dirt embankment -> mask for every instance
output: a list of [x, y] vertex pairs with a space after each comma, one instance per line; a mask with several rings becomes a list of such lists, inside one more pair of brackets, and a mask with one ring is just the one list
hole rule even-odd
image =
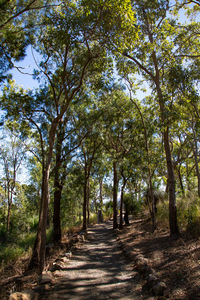
[[[166, 298], [177, 300], [181, 299], [188, 300], [195, 300], [200, 299], [200, 286], [199, 282], [200, 278], [200, 239], [190, 239], [184, 235], [176, 241], [169, 238], [169, 232], [166, 230], [158, 230], [152, 234], [151, 231], [151, 225], [149, 221], [143, 219], [139, 219], [131, 222], [131, 225], [118, 232], [119, 240], [133, 260], [136, 255], [141, 255], [145, 258], [145, 263], [156, 275], [160, 282], [164, 282], [166, 286]], [[149, 288], [148, 283], [144, 275], [144, 291], [145, 287]]]

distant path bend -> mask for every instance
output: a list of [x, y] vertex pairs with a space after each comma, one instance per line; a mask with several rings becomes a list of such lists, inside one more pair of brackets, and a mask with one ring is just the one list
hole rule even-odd
[[66, 266], [66, 270], [62, 271], [63, 275], [57, 279], [54, 287], [45, 297], [45, 299], [58, 300], [66, 299], [75, 300], [100, 300], [113, 299], [128, 300], [133, 299], [138, 300], [142, 299], [141, 288], [136, 279], [134, 279], [135, 273], [123, 255], [121, 250], [118, 246], [112, 230], [112, 226], [111, 221], [103, 224], [92, 227], [88, 229], [88, 240], [78, 249], [73, 254], [73, 256]]

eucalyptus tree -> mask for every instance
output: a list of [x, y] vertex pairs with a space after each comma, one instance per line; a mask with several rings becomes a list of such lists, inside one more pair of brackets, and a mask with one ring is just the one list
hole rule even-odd
[[[177, 143], [177, 136], [180, 142], [180, 148], [178, 152], [178, 156], [175, 160], [176, 167], [178, 162], [183, 163], [184, 161], [184, 155], [186, 161], [186, 154], [181, 155], [181, 151], [183, 154], [185, 151], [184, 147], [187, 147], [187, 153], [193, 153], [195, 167], [198, 185], [198, 195], [200, 195], [200, 182], [199, 159], [198, 149], [199, 135], [199, 95], [198, 90], [199, 78], [193, 68], [188, 67], [184, 68], [183, 66], [179, 65], [174, 65], [173, 68], [169, 69], [167, 73], [167, 79], [166, 84], [168, 91], [168, 95], [174, 100], [171, 103], [171, 118], [174, 124], [172, 133], [176, 133], [172, 139]], [[182, 191], [183, 193], [183, 184], [180, 172], [178, 172], [180, 182]], [[180, 159], [182, 156], [182, 160]]]
[[80, 146], [78, 155], [82, 162], [83, 166], [84, 173], [83, 196], [83, 229], [86, 229], [89, 223], [90, 209], [90, 178], [93, 166], [97, 157], [100, 155], [101, 156], [100, 152], [102, 141], [100, 137], [101, 125], [100, 120], [100, 112], [94, 109], [94, 105], [92, 103], [89, 109], [85, 104], [79, 119], [80, 121], [82, 118], [82, 129], [85, 133], [85, 137], [82, 141]]
[[168, 98], [164, 80], [165, 76], [165, 70], [171, 66], [174, 60], [174, 44], [173, 40], [176, 32], [174, 21], [170, 15], [170, 5], [169, 1], [161, 1], [157, 0], [151, 1], [138, 1], [133, 1], [133, 9], [135, 10], [139, 28], [140, 28], [138, 44], [130, 45], [123, 53], [123, 57], [132, 64], [132, 69], [135, 74], [137, 67], [141, 75], [148, 81], [150, 86], [156, 92], [156, 100], [159, 106], [159, 115], [162, 126], [163, 139], [168, 173], [169, 191], [169, 213], [170, 235], [173, 236], [179, 236], [179, 231], [177, 221], [176, 196], [174, 171], [170, 143], [170, 128], [171, 124], [169, 116], [169, 109], [170, 99]]
[[[117, 216], [117, 201], [118, 185], [120, 178], [119, 170], [121, 163], [123, 166], [123, 160], [134, 147], [135, 147], [136, 143], [140, 141], [140, 135], [137, 131], [134, 121], [134, 114], [131, 108], [131, 104], [128, 98], [124, 92], [118, 87], [114, 86], [111, 91], [103, 95], [99, 106], [103, 113], [102, 117], [103, 123], [102, 138], [103, 136], [103, 144], [109, 158], [112, 163], [113, 173], [113, 227], [114, 229], [118, 227]], [[140, 150], [137, 151], [140, 153]]]
[[4, 176], [4, 187], [5, 193], [7, 200], [7, 218], [6, 225], [8, 234], [10, 230], [10, 224], [12, 209], [13, 204], [16, 192], [17, 178], [21, 166], [25, 158], [26, 149], [21, 141], [17, 135], [15, 135], [17, 131], [17, 126], [10, 126], [6, 130], [5, 135], [6, 133], [6, 138], [1, 141], [0, 158], [2, 165], [3, 172]]
[[[41, 133], [41, 119], [45, 119], [47, 123], [43, 122], [46, 131], [45, 140], [47, 141], [44, 153], [43, 166], [42, 193], [40, 209], [40, 216], [37, 236], [33, 251], [30, 267], [37, 267], [41, 273], [44, 266], [45, 259], [46, 226], [49, 196], [48, 185], [54, 143], [59, 122], [63, 119], [68, 110], [71, 103], [80, 92], [83, 83], [87, 76], [98, 66], [92, 63], [99, 59], [100, 66], [105, 59], [106, 53], [104, 49], [100, 44], [99, 40], [106, 42], [111, 41], [106, 32], [107, 21], [109, 17], [109, 29], [112, 29], [112, 39], [116, 38], [116, 34], [123, 39], [123, 35], [125, 28], [134, 31], [134, 24], [129, 27], [124, 23], [125, 19], [133, 21], [132, 13], [124, 15], [128, 3], [130, 9], [130, 1], [123, 2], [116, 0], [106, 4], [96, 3], [95, 8], [93, 2], [89, 1], [66, 1], [61, 3], [55, 9], [51, 8], [44, 15], [42, 21], [44, 26], [39, 28], [36, 33], [36, 43], [35, 47], [42, 57], [40, 64], [40, 75], [36, 71], [35, 76], [41, 76], [48, 87], [48, 91], [44, 98], [38, 96], [35, 102], [35, 97], [27, 93], [20, 91], [11, 92], [5, 91], [4, 100], [4, 108], [9, 108], [10, 114], [17, 110], [20, 115], [37, 128], [43, 145], [43, 137]], [[18, 107], [14, 106], [14, 101], [19, 105]], [[35, 121], [35, 112], [37, 115]], [[39, 119], [39, 111], [41, 115]], [[120, 17], [118, 14], [120, 10]]]
[[58, 125], [58, 130], [56, 134], [55, 151], [55, 161], [54, 166], [52, 172], [54, 179], [54, 202], [53, 225], [53, 239], [55, 243], [61, 241], [61, 228], [60, 211], [62, 195], [63, 190], [68, 172], [68, 166], [73, 158], [77, 156], [78, 149], [86, 137], [87, 135], [87, 130], [81, 126], [82, 122], [78, 116], [75, 108], [77, 104], [71, 106], [67, 116], [64, 120], [60, 121]]

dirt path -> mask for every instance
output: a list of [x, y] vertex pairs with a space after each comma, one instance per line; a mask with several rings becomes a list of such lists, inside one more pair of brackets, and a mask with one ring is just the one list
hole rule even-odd
[[75, 299], [84, 300], [89, 299], [93, 300], [110, 299], [135, 299], [139, 300], [142, 299], [141, 292], [141, 287], [136, 278], [136, 274], [131, 266], [124, 257], [117, 243], [112, 231], [112, 225], [110, 221], [109, 223], [94, 226], [88, 230], [88, 240], [78, 249], [74, 252], [72, 257], [66, 265], [66, 268], [59, 272], [59, 276], [56, 280], [54, 287], [44, 295], [44, 299]]

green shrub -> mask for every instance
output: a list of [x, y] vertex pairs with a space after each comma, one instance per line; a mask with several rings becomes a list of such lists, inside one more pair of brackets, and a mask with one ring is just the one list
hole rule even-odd
[[[196, 195], [192, 193], [188, 193], [185, 197], [181, 197], [177, 198], [177, 217], [179, 226], [181, 231], [182, 231], [186, 230], [191, 236], [196, 237], [200, 236], [200, 200]], [[169, 222], [169, 206], [168, 201], [163, 201], [165, 202], [160, 203], [157, 208], [157, 219], [158, 223], [161, 227], [165, 227], [168, 226]]]
[[6, 264], [12, 262], [13, 262], [18, 258], [24, 253], [24, 250], [22, 248], [15, 244], [10, 245], [2, 246], [0, 248], [0, 264]]
[[124, 194], [124, 206], [126, 213], [127, 211], [129, 215], [130, 214], [137, 216], [136, 215], [141, 212], [141, 206], [142, 208], [141, 202], [136, 200], [133, 196], [133, 195], [129, 193], [125, 193], [127, 194]]
[[166, 228], [167, 227], [169, 226], [169, 206], [168, 201], [164, 201], [160, 203], [157, 206], [157, 215], [156, 213], [157, 222], [159, 225], [159, 226], [163, 227], [162, 226]]
[[24, 234], [20, 236], [18, 241], [17, 243], [22, 249], [26, 250], [30, 248], [31, 247], [33, 247], [36, 236], [36, 233], [26, 233], [28, 234]]

